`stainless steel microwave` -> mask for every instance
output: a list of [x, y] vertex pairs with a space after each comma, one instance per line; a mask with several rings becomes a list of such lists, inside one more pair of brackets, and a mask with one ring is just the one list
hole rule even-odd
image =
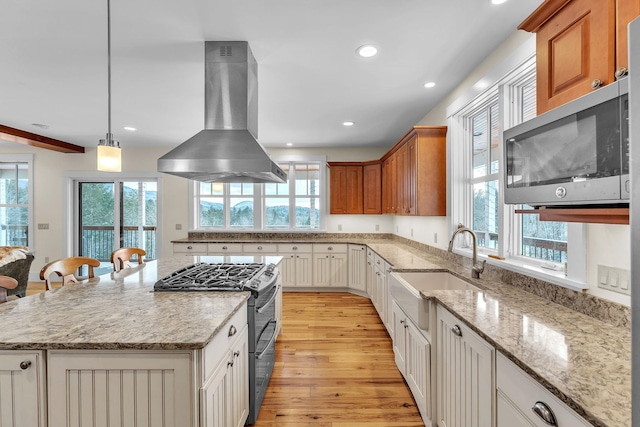
[[628, 86], [627, 77], [600, 89], [540, 115], [504, 132], [505, 200], [506, 204], [527, 204], [533, 206], [570, 206], [604, 204], [612, 205], [629, 204], [629, 127]]

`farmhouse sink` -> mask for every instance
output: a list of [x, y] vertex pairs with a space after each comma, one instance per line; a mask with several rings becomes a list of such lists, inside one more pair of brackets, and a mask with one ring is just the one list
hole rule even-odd
[[454, 290], [470, 290], [479, 291], [479, 288], [447, 272], [392, 272], [389, 281], [389, 291], [396, 302], [418, 327], [429, 332], [431, 309], [431, 303], [423, 299], [420, 294], [420, 291]]

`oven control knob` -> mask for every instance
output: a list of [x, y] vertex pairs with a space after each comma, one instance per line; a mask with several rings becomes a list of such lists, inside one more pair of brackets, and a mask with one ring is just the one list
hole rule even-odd
[[562, 186], [558, 186], [560, 187], [556, 188], [555, 193], [556, 197], [561, 199], [565, 197], [567, 192], [566, 188]]

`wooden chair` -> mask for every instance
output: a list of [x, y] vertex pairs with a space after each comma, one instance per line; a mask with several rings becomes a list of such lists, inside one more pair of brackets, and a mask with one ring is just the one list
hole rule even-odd
[[88, 278], [94, 277], [94, 267], [100, 267], [100, 261], [96, 259], [88, 257], [71, 257], [51, 262], [43, 267], [40, 272], [40, 279], [45, 281], [46, 289], [51, 290], [51, 284], [48, 277], [53, 273], [55, 273], [62, 278], [62, 284], [77, 283], [80, 279], [74, 275], [77, 270], [84, 265], [88, 266]]
[[133, 256], [137, 254], [137, 262], [139, 265], [143, 263], [143, 258], [146, 254], [146, 251], [140, 248], [132, 247], [128, 247], [122, 248], [113, 251], [110, 258], [110, 262], [112, 263], [114, 268], [114, 272], [118, 272], [124, 268], [132, 265], [130, 261]]
[[6, 276], [0, 276], [0, 303], [7, 301], [7, 290], [11, 289], [15, 289], [18, 285], [18, 281], [12, 277]]

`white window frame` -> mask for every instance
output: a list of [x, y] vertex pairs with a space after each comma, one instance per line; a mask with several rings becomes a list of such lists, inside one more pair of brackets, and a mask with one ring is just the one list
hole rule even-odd
[[28, 166], [27, 176], [28, 174], [28, 204], [27, 208], [28, 214], [28, 228], [27, 237], [29, 250], [33, 250], [35, 248], [34, 235], [35, 237], [34, 210], [34, 154], [2, 154], [2, 163], [26, 163]]
[[[289, 194], [285, 197], [289, 197], [289, 212], [290, 222], [288, 227], [265, 227], [264, 221], [265, 197], [263, 184], [254, 184], [254, 192], [253, 196], [254, 206], [254, 227], [230, 227], [229, 209], [230, 203], [229, 184], [225, 183], [223, 195], [210, 196], [223, 198], [225, 208], [223, 214], [224, 226], [199, 227], [199, 182], [193, 180], [189, 188], [189, 195], [192, 202], [190, 208], [190, 230], [204, 232], [271, 232], [275, 233], [282, 232], [290, 233], [295, 232], [325, 232], [326, 228], [326, 156], [299, 156], [293, 155], [272, 158], [278, 163], [287, 163], [291, 164], [289, 176], [294, 178], [289, 180]], [[295, 198], [308, 198], [308, 196], [295, 196], [295, 176], [294, 168], [295, 164], [309, 164], [314, 163], [319, 164], [319, 204], [318, 208], [319, 214], [319, 228], [295, 228]]]
[[[509, 58], [493, 70], [482, 81], [486, 89], [480, 91], [475, 86], [470, 94], [466, 94], [454, 101], [447, 111], [448, 119], [451, 174], [451, 218], [450, 229], [451, 233], [461, 223], [471, 227], [473, 216], [473, 204], [472, 153], [472, 139], [470, 129], [470, 118], [483, 108], [487, 108], [497, 95], [500, 111], [499, 115], [500, 127], [499, 152], [504, 153], [502, 132], [520, 122], [519, 109], [510, 107], [513, 103], [519, 101], [516, 89], [524, 83], [535, 69], [535, 55], [530, 43], [523, 48], [531, 51], [521, 54], [519, 59]], [[499, 183], [499, 204], [498, 251], [478, 247], [478, 257], [490, 263], [566, 287], [580, 290], [589, 288], [586, 279], [586, 241], [584, 224], [568, 223], [567, 232], [568, 249], [566, 266], [523, 256], [518, 253], [521, 241], [520, 217], [515, 212], [517, 206], [504, 204], [504, 169], [505, 160], [503, 154], [500, 160], [498, 177]], [[471, 257], [470, 239], [454, 248], [454, 252]], [[489, 258], [490, 253], [506, 259], [498, 261]], [[489, 179], [487, 174], [481, 181]]]

